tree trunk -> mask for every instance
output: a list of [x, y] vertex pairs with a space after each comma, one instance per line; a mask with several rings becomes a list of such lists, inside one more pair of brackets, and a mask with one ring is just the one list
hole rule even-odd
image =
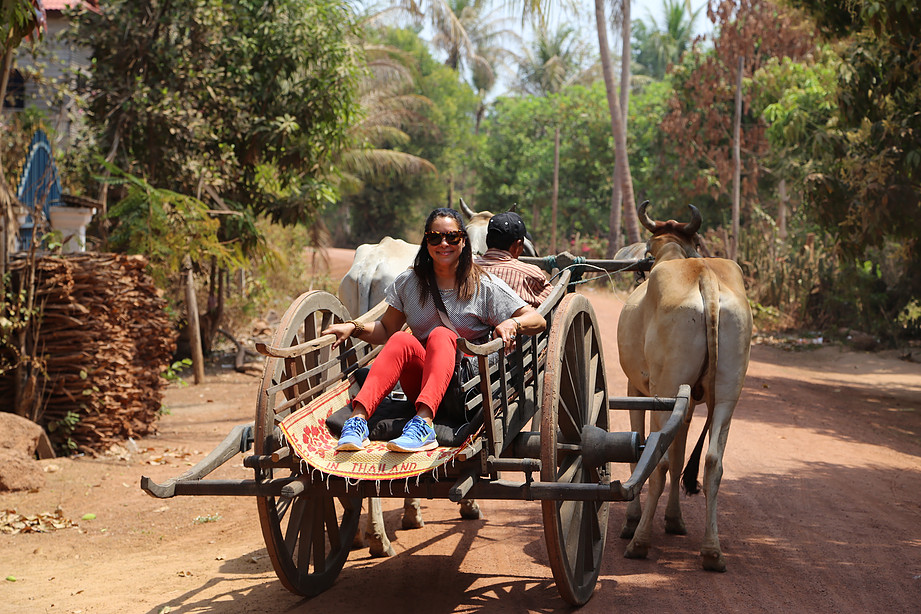
[[[0, 225], [3, 225], [0, 229], [0, 280], [6, 275], [9, 258], [8, 248], [11, 241], [10, 234], [15, 218], [13, 213], [12, 190], [7, 184], [2, 160], [3, 148], [0, 146]], [[0, 63], [0, 102], [0, 114], [2, 114], [3, 104], [6, 94], [13, 54], [13, 49], [8, 49], [4, 54]], [[5, 291], [5, 287], [0, 284], [0, 291]]]
[[631, 0], [622, 0], [623, 7], [622, 12], [623, 19], [622, 30], [621, 84], [620, 102], [623, 119], [624, 132], [626, 133], [628, 124], [628, 117], [631, 71], [630, 63], [631, 61]]
[[[639, 242], [639, 225], [636, 213], [635, 199], [627, 154], [626, 135], [624, 129], [624, 123], [614, 81], [610, 49], [608, 45], [607, 28], [604, 7], [604, 0], [595, 0], [595, 10], [601, 60], [611, 121], [612, 132], [615, 143], [615, 152], [616, 160], [622, 160], [622, 165], [615, 165], [615, 172], [618, 176], [614, 186], [619, 185], [623, 190], [623, 201], [627, 209], [625, 217], [628, 242]], [[617, 238], [611, 237], [609, 232], [609, 251], [612, 244], [617, 244]], [[615, 198], [619, 202], [621, 198]]]
[[787, 203], [788, 199], [787, 188], [785, 179], [781, 179], [779, 183], [779, 201], [777, 225], [778, 225], [778, 235], [781, 240], [785, 242], [788, 236], [787, 229]]
[[729, 259], [737, 260], [740, 208], [740, 179], [741, 169], [740, 150], [741, 128], [742, 98], [742, 78], [744, 63], [744, 57], [738, 57], [738, 71], [736, 83], [735, 112], [733, 135], [733, 184], [731, 234], [729, 248]]
[[[630, 13], [631, 5], [630, 0], [622, 0], [622, 45], [620, 95], [620, 104], [623, 123], [623, 131], [626, 136], [628, 128], [628, 118], [630, 83], [630, 70], [631, 48], [630, 43], [631, 21]], [[621, 246], [623, 210], [623, 198], [624, 188], [618, 179], [623, 176], [622, 162], [627, 157], [616, 156], [614, 174], [611, 180], [613, 184], [611, 210], [609, 222], [609, 238], [606, 257], [612, 259]], [[635, 208], [628, 207], [626, 215], [636, 218]]]
[[558, 124], [555, 128], [554, 139], [554, 159], [553, 178], [551, 202], [551, 254], [558, 254], [557, 231], [558, 197], [559, 183], [560, 133], [560, 128]]
[[[102, 250], [108, 249], [108, 230], [109, 226], [108, 215], [107, 199], [109, 183], [105, 180], [111, 175], [110, 169], [105, 165], [102, 170], [102, 179], [97, 199], [101, 205], [101, 212], [99, 228], [102, 241]], [[110, 150], [104, 160], [108, 163], [113, 163], [116, 157], [124, 124], [125, 115], [121, 115], [117, 121]]]
[[2, 59], [2, 65], [0, 75], [0, 109], [2, 109], [3, 101], [5, 100], [8, 84], [9, 76], [11, 72], [11, 68], [14, 51], [13, 49], [7, 49]]
[[189, 327], [189, 337], [190, 347], [193, 363], [194, 383], [197, 385], [202, 383], [204, 379], [204, 364], [201, 340], [198, 309], [194, 286], [194, 276], [191, 258], [187, 255], [182, 263], [186, 274], [186, 293], [187, 315]]

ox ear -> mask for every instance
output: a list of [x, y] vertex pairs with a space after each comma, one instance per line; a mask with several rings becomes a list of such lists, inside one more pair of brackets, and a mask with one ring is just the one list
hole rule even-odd
[[462, 197], [459, 198], [460, 208], [461, 212], [465, 215], [468, 221], [476, 215], [476, 212], [471, 209], [466, 203]]

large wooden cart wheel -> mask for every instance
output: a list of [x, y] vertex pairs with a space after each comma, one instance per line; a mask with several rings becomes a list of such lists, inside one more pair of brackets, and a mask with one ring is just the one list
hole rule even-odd
[[[299, 595], [314, 596], [329, 588], [340, 572], [348, 556], [359, 523], [361, 498], [339, 498], [317, 493], [309, 489], [294, 497], [257, 497], [260, 522], [267, 550], [277, 575], [287, 589]], [[306, 371], [331, 355], [331, 351], [327, 348], [316, 355], [289, 359], [267, 358], [258, 397], [254, 429], [254, 450], [257, 455], [269, 455], [280, 446], [276, 433], [276, 408], [282, 405], [294, 392], [266, 394], [271, 387], [286, 378]], [[315, 291], [303, 294], [295, 300], [286, 312], [272, 340], [272, 347], [286, 348], [317, 338], [322, 330], [331, 323], [345, 321], [351, 317], [336, 297], [324, 292]], [[273, 469], [261, 469], [256, 479], [269, 479], [285, 475], [273, 475]], [[304, 391], [317, 384], [312, 377], [303, 384]]]
[[[608, 431], [607, 391], [602, 349], [595, 314], [588, 300], [580, 294], [569, 294], [563, 298], [555, 313], [549, 336], [541, 409], [540, 439], [541, 443], [541, 481], [571, 484], [608, 482], [609, 474], [608, 464], [598, 467], [587, 467], [579, 451], [582, 430], [585, 425], [593, 425]], [[542, 505], [545, 539], [551, 567], [560, 595], [570, 604], [583, 605], [592, 596], [600, 571], [608, 524], [608, 502], [543, 500]]]

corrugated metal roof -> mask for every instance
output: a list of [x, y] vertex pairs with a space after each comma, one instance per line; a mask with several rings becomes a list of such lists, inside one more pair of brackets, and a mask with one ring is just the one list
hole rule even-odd
[[83, 5], [90, 10], [98, 11], [98, 0], [43, 0], [42, 5], [46, 11], [57, 10], [63, 10], [66, 8], [74, 7], [82, 4]]

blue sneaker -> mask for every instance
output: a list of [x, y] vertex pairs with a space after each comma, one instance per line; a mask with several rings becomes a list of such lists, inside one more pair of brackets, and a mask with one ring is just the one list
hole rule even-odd
[[435, 431], [424, 419], [418, 416], [414, 416], [404, 427], [403, 431], [401, 436], [388, 442], [386, 447], [392, 451], [409, 453], [414, 452], [430, 450], [438, 447]]
[[353, 416], [346, 420], [344, 424], [336, 447], [336, 451], [354, 451], [363, 450], [370, 442], [368, 438], [369, 432], [366, 420], [360, 416]]

